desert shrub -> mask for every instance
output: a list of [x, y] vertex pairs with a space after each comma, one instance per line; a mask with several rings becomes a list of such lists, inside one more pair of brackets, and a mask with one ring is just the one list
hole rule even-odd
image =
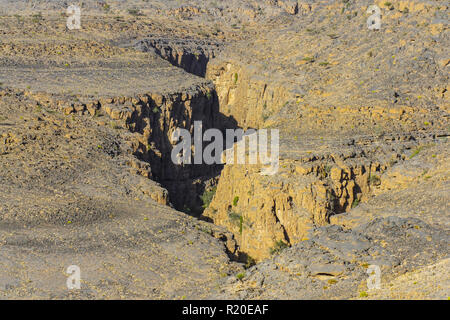
[[217, 190], [217, 186], [215, 186], [208, 190], [206, 188], [204, 192], [201, 196], [201, 199], [203, 203], [203, 208], [206, 209], [210, 204]]
[[280, 252], [290, 246], [283, 241], [284, 240], [280, 240], [276, 242], [275, 241], [274, 248], [273, 246], [270, 250], [270, 254], [272, 255], [280, 253]]
[[241, 280], [245, 277], [245, 273], [243, 272], [239, 273], [236, 275], [236, 277], [237, 279], [243, 281]]
[[128, 8], [128, 13], [133, 16], [141, 16], [142, 14], [139, 9], [134, 8], [130, 8], [129, 10]]
[[368, 179], [368, 183], [371, 185], [373, 185], [377, 186], [381, 184], [381, 178], [376, 175], [370, 175]]
[[229, 211], [228, 214], [229, 220], [236, 225], [239, 226], [239, 233], [242, 234], [243, 228], [243, 224], [244, 220], [242, 215], [233, 211]]
[[256, 264], [256, 260], [250, 256], [248, 254], [247, 256], [247, 260], [245, 266], [246, 270], [247, 269], [255, 265]]
[[43, 17], [41, 12], [37, 12], [39, 13], [32, 15], [32, 22], [34, 23], [38, 23], [43, 20]]
[[419, 146], [421, 147], [416, 148], [412, 153], [409, 158], [410, 159], [411, 159], [416, 156], [416, 155], [420, 153], [421, 150], [422, 152], [423, 146]]

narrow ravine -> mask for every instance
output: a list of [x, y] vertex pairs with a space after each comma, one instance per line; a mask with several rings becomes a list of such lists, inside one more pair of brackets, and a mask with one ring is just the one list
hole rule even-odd
[[[171, 152], [174, 146], [169, 139], [175, 128], [186, 128], [193, 137], [194, 121], [202, 121], [203, 131], [214, 127], [220, 130], [240, 128], [264, 128], [271, 123], [270, 115], [278, 113], [296, 98], [295, 94], [277, 83], [270, 83], [252, 75], [252, 70], [227, 60], [223, 54], [210, 62], [215, 53], [208, 53], [211, 48], [210, 44], [196, 43], [196, 50], [202, 53], [199, 59], [192, 58], [192, 53], [181, 40], [144, 39], [135, 45], [138, 50], [147, 51], [151, 49], [174, 65], [198, 76], [207, 76], [204, 87], [180, 94], [155, 96], [138, 102], [134, 112], [120, 119], [132, 133], [139, 133], [139, 138], [133, 142], [133, 153], [140, 160], [150, 165], [153, 179], [167, 189], [169, 202], [175, 209], [224, 227], [233, 233], [238, 245], [236, 256], [242, 261], [260, 261], [279, 251], [283, 248], [308, 239], [310, 231], [317, 227], [329, 224], [331, 217], [350, 211], [369, 198], [373, 190], [380, 186], [380, 176], [397, 161], [401, 161], [402, 148], [409, 147], [405, 137], [384, 137], [384, 143], [392, 147], [378, 150], [378, 137], [336, 141], [331, 137], [329, 141], [320, 140], [308, 146], [290, 139], [282, 141], [281, 149], [295, 151], [297, 155], [281, 155], [280, 170], [274, 177], [265, 177], [260, 175], [258, 166], [238, 165], [213, 165], [201, 164], [175, 165], [171, 159]], [[329, 145], [324, 151], [321, 144]], [[112, 112], [105, 109], [111, 117]]]

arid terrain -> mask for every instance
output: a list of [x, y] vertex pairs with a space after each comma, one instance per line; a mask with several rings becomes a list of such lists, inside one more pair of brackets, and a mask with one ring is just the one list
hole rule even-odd
[[[450, 63], [449, 2], [417, 0], [386, 1], [239, 0], [213, 1], [116, 0], [71, 2], [51, 0], [0, 0], [0, 299], [448, 299], [450, 295], [450, 232], [449, 73]], [[194, 121], [201, 121], [203, 129], [279, 130], [279, 169], [274, 175], [264, 175], [262, 164], [179, 164], [172, 161], [173, 133], [178, 127], [194, 133]], [[66, 8], [73, 3], [81, 8], [80, 29], [68, 29]], [[81, 289], [67, 288], [68, 267], [74, 265], [81, 269]], [[368, 29], [369, 5], [380, 7], [380, 30]], [[374, 266], [379, 270], [379, 286], [373, 289], [369, 284]]]

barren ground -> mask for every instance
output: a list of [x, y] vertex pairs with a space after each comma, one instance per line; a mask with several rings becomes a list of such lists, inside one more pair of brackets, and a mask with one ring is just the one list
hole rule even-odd
[[[81, 8], [81, 30], [66, 29], [66, 5], [58, 1], [0, 1], [0, 297], [4, 299], [398, 299], [449, 299], [449, 141], [449, 61], [448, 1], [374, 1], [382, 10], [382, 25], [379, 32], [367, 29], [367, 8], [373, 1], [306, 1], [280, 0], [254, 1], [85, 1]], [[171, 134], [177, 127], [192, 131], [194, 121], [202, 121], [204, 128], [280, 129], [280, 169], [275, 175], [263, 176], [259, 165], [177, 165], [171, 162]], [[81, 290], [68, 290], [66, 269], [72, 264], [81, 268]], [[381, 267], [381, 289], [367, 289], [367, 269], [371, 264]]]

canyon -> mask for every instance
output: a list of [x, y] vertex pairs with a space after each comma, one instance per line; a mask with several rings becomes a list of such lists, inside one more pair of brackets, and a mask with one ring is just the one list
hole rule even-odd
[[[22, 0], [15, 5], [0, 0], [0, 185], [0, 294], [3, 298], [124, 299], [320, 299], [421, 298], [446, 299], [450, 287], [448, 269], [449, 216], [448, 91], [448, 3], [413, 0], [390, 3], [374, 1], [383, 11], [381, 30], [368, 30], [366, 10], [373, 1], [230, 1], [223, 5], [192, 0], [180, 5], [156, 0], [151, 6], [139, 1], [86, 3], [82, 8], [82, 30], [67, 30], [63, 7], [57, 1], [39, 1], [31, 8]], [[201, 122], [203, 129], [279, 130], [279, 166], [276, 174], [264, 176], [262, 164], [173, 163], [171, 155], [176, 143], [171, 137], [178, 128], [195, 135], [195, 122]], [[66, 290], [64, 269], [75, 264], [82, 269], [82, 290]], [[382, 290], [367, 290], [368, 266], [380, 266]]]

